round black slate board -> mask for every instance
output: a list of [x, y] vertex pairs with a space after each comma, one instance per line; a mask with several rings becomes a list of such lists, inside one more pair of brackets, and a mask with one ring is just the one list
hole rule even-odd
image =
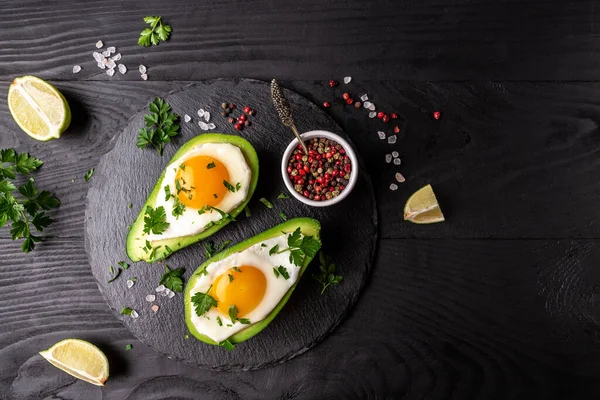
[[[170, 358], [215, 370], [242, 370], [257, 369], [288, 360], [313, 346], [335, 328], [356, 301], [371, 268], [377, 238], [377, 216], [374, 196], [370, 180], [362, 170], [354, 192], [340, 204], [324, 208], [311, 208], [293, 199], [277, 199], [278, 194], [287, 192], [280, 176], [280, 159], [286, 146], [293, 137], [290, 131], [279, 123], [269, 98], [270, 92], [267, 82], [249, 80], [214, 80], [191, 85], [179, 91], [168, 94], [165, 98], [180, 116], [187, 114], [194, 118], [190, 124], [181, 121], [182, 133], [172, 144], [167, 145], [162, 158], [153, 149], [140, 150], [135, 146], [138, 128], [143, 126], [144, 109], [131, 118], [128, 125], [118, 137], [112, 151], [103, 156], [90, 183], [86, 213], [86, 248], [93, 273], [100, 289], [109, 306], [118, 314], [123, 307], [131, 307], [138, 311], [139, 319], [118, 315], [126, 327], [142, 341]], [[342, 283], [320, 295], [319, 285], [310, 275], [319, 269], [316, 260], [309, 267], [286, 306], [266, 329], [230, 352], [222, 348], [205, 344], [188, 335], [184, 320], [182, 293], [171, 299], [157, 296], [155, 303], [161, 308], [155, 314], [144, 297], [153, 293], [164, 271], [164, 263], [173, 268], [184, 267], [186, 280], [205, 259], [203, 243], [192, 245], [174, 254], [161, 264], [135, 263], [112, 283], [106, 283], [110, 278], [109, 265], [117, 266], [117, 262], [127, 259], [125, 245], [127, 231], [169, 160], [181, 144], [202, 132], [197, 125], [199, 108], [210, 110], [217, 132], [240, 134], [254, 145], [260, 160], [259, 184], [249, 205], [253, 215], [248, 219], [242, 214], [233, 222], [208, 239], [218, 243], [230, 238], [236, 243], [281, 223], [280, 210], [289, 217], [308, 216], [321, 220], [323, 248], [332, 257], [344, 279]], [[286, 89], [286, 94], [294, 110], [297, 126], [300, 131], [323, 129], [343, 134], [340, 128], [327, 114], [303, 97]], [[221, 102], [232, 102], [239, 107], [247, 105], [257, 109], [257, 115], [251, 118], [252, 126], [238, 133], [220, 114]], [[264, 196], [274, 203], [275, 209], [268, 210], [257, 200]], [[127, 289], [126, 280], [134, 277], [138, 278], [132, 289]]]

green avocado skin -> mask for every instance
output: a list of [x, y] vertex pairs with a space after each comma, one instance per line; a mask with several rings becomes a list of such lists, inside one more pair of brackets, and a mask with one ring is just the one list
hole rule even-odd
[[[145, 209], [149, 205], [153, 207], [159, 194], [162, 190], [166, 167], [131, 227], [127, 239], [126, 246], [128, 257], [134, 262], [140, 261], [155, 262], [164, 259], [176, 251], [200, 241], [212, 235], [227, 225], [229, 221], [213, 226], [196, 235], [186, 236], [162, 240], [156, 240], [150, 243], [154, 249], [159, 246], [155, 252], [152, 260], [149, 259], [151, 252], [144, 252], [145, 241], [143, 233]], [[254, 192], [257, 184], [259, 172], [259, 161], [255, 149], [247, 140], [239, 136], [216, 133], [206, 133], [198, 136], [183, 144], [167, 165], [169, 165], [196, 146], [207, 143], [229, 143], [239, 148], [242, 152], [251, 171], [250, 187], [245, 201], [228, 213], [234, 218], [244, 209]], [[166, 245], [171, 251], [167, 251]]]
[[[191, 301], [192, 294], [191, 291], [202, 271], [210, 264], [223, 259], [236, 252], [240, 252], [253, 245], [272, 238], [279, 236], [283, 233], [289, 234], [295, 231], [299, 227], [303, 235], [310, 235], [318, 239], [320, 238], [320, 222], [311, 218], [294, 218], [272, 228], [231, 247], [207, 260], [196, 269], [186, 286], [184, 294], [185, 316], [188, 329], [197, 339], [203, 342], [214, 345], [220, 345], [210, 338], [198, 332], [191, 321], [191, 317], [195, 311]], [[306, 257], [299, 273], [298, 279], [295, 284], [291, 287], [274, 309], [269, 313], [265, 319], [251, 325], [227, 339], [233, 344], [239, 343], [249, 339], [263, 330], [276, 316], [281, 310], [287, 302], [307, 267], [313, 259]]]

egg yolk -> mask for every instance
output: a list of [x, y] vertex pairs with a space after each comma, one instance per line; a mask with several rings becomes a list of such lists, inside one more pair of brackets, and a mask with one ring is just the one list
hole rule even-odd
[[210, 295], [218, 302], [217, 308], [225, 315], [229, 315], [229, 309], [231, 305], [235, 305], [238, 311], [238, 317], [243, 317], [254, 309], [263, 299], [266, 289], [266, 278], [260, 269], [250, 266], [240, 266], [235, 269], [231, 269], [216, 278], [210, 291]]
[[207, 205], [212, 206], [218, 205], [222, 200], [227, 192], [224, 182], [229, 180], [229, 173], [225, 165], [217, 159], [213, 157], [204, 155], [200, 155], [189, 159], [182, 163], [177, 169], [175, 185], [178, 191], [178, 198], [183, 205], [196, 209], [200, 209]]

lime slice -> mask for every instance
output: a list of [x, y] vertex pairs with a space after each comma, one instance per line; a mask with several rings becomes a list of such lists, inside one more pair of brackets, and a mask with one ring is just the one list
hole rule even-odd
[[8, 99], [9, 110], [12, 116], [21, 129], [36, 140], [45, 141], [59, 137], [69, 126], [71, 119], [71, 114], [69, 106], [63, 95], [54, 87], [43, 80], [33, 76], [24, 76], [14, 79], [9, 88]]
[[404, 210], [404, 219], [411, 222], [419, 224], [430, 224], [445, 221], [444, 217], [432, 188], [431, 185], [426, 185], [414, 193], [407, 201]]
[[40, 352], [43, 357], [53, 365], [60, 369], [77, 378], [98, 386], [103, 386], [109, 375], [109, 368], [108, 361], [104, 353], [95, 346], [86, 341], [77, 339], [66, 339], [57, 343], [47, 350]]

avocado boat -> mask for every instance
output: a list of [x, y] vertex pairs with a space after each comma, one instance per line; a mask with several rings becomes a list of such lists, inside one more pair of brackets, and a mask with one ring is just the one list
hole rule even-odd
[[[262, 245], [265, 241], [283, 236], [288, 237], [298, 229], [303, 236], [312, 236], [316, 241], [313, 256], [305, 255], [301, 265], [294, 266], [299, 269], [296, 281], [287, 291], [279, 301], [264, 318], [248, 325], [227, 338], [225, 342], [233, 344], [245, 341], [262, 331], [276, 316], [286, 304], [304, 272], [320, 248], [320, 222], [310, 218], [294, 218], [235, 245], [207, 260], [197, 268], [188, 281], [184, 293], [185, 318], [188, 330], [199, 340], [208, 344], [223, 346], [224, 342], [218, 342], [199, 332], [193, 321], [193, 317], [197, 318], [192, 298], [199, 290], [194, 290], [198, 280], [205, 276], [207, 267], [212, 264], [218, 262], [258, 244]], [[216, 281], [210, 284], [211, 288]]]
[[259, 168], [259, 161], [255, 150], [251, 144], [242, 137], [217, 133], [201, 134], [183, 144], [171, 159], [158, 179], [156, 184], [131, 227], [126, 242], [126, 248], [129, 258], [135, 262], [142, 260], [149, 262], [155, 262], [163, 259], [177, 251], [211, 236], [229, 223], [232, 219], [224, 218], [216, 223], [207, 225], [205, 229], [196, 234], [162, 239], [156, 238], [147, 242], [144, 232], [144, 219], [147, 207], [155, 207], [158, 196], [163, 196], [163, 182], [168, 167], [176, 161], [198, 146], [211, 143], [220, 144], [231, 144], [240, 150], [250, 170], [250, 179], [247, 194], [242, 203], [227, 213], [234, 219], [246, 206], [253, 194], [258, 180]]

